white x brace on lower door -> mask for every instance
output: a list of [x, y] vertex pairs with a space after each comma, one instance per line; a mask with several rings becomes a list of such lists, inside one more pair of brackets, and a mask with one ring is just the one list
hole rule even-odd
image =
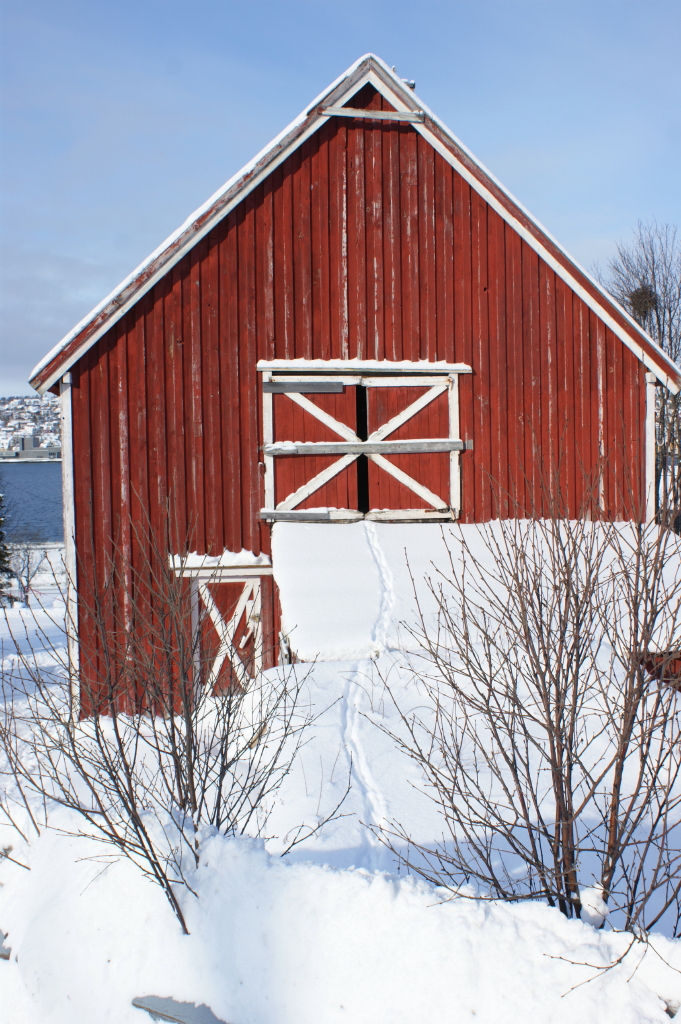
[[[217, 683], [226, 660], [230, 663], [233, 675], [243, 689], [247, 689], [252, 676], [239, 654], [239, 650], [243, 650], [249, 641], [253, 640], [254, 655], [252, 668], [255, 673], [261, 668], [262, 652], [261, 592], [260, 580], [256, 578], [243, 581], [231, 578], [230, 583], [243, 582], [243, 588], [231, 617], [225, 621], [211, 592], [208, 583], [199, 581], [195, 582], [197, 599], [204, 608], [198, 610], [199, 620], [203, 613], [209, 616], [219, 639], [219, 645], [213, 661], [209, 668], [203, 666], [206, 691], [211, 692]], [[243, 617], [245, 618], [245, 631], [236, 645], [235, 635]]]
[[[270, 565], [215, 566], [213, 558], [194, 555], [187, 556], [170, 555], [170, 564], [176, 575], [187, 579], [191, 588], [192, 630], [195, 646], [194, 664], [197, 678], [201, 679], [206, 692], [211, 692], [219, 682], [225, 668], [229, 666], [229, 676], [246, 690], [253, 676], [257, 676], [263, 666], [262, 578], [273, 573]], [[211, 644], [205, 644], [207, 636], [212, 631]]]
[[[296, 373], [268, 372], [263, 364], [258, 364], [263, 373], [265, 484], [265, 506], [260, 514], [266, 519], [325, 518], [419, 519], [425, 513], [420, 509], [374, 510], [364, 513], [347, 510], [330, 510], [325, 516], [293, 510], [363, 455], [419, 497], [434, 514], [428, 514], [428, 520], [457, 518], [461, 505], [460, 480], [460, 452], [472, 444], [462, 442], [459, 435], [458, 375], [471, 369], [458, 365], [445, 375], [440, 368], [431, 374], [388, 376], [347, 376], [344, 372], [322, 377], [318, 372], [303, 376], [296, 365]], [[409, 405], [362, 440], [350, 426], [334, 418], [303, 394], [306, 382], [311, 385], [333, 382], [368, 387], [415, 387], [428, 389]], [[272, 391], [274, 387], [343, 440], [336, 442], [315, 442], [273, 441]], [[449, 494], [437, 494], [387, 459], [385, 455], [449, 452], [450, 478]], [[339, 458], [275, 504], [275, 461], [278, 456], [292, 455], [309, 456], [338, 454]], [[449, 428], [447, 438], [419, 438], [397, 441], [386, 439], [445, 392], [448, 392]]]

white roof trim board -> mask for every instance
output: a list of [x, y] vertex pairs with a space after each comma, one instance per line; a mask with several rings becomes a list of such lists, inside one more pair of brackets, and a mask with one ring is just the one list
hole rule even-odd
[[466, 364], [424, 360], [391, 362], [386, 360], [336, 359], [329, 360], [296, 358], [292, 360], [279, 359], [270, 361], [259, 360], [256, 367], [258, 371], [286, 372], [290, 373], [301, 372], [347, 372], [353, 370], [357, 372], [383, 372], [394, 375], [396, 373], [472, 373], [472, 368]]
[[424, 111], [424, 122], [414, 122], [414, 127], [436, 150], [549, 265], [673, 394], [681, 389], [681, 371], [631, 317], [585, 270], [578, 265], [546, 230], [475, 157], [392, 70], [374, 54], [364, 55], [312, 102], [294, 121], [207, 201], [75, 327], [36, 365], [29, 381], [42, 395], [199, 241], [287, 157], [329, 119], [319, 110], [323, 105], [338, 107], [369, 82], [398, 110], [407, 112]]

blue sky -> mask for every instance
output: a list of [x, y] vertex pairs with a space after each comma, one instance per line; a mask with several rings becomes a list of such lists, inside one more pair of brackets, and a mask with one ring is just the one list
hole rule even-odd
[[391, 0], [250, 0], [0, 0], [2, 63], [2, 315], [0, 341], [0, 394], [31, 393], [26, 380], [36, 361], [196, 208], [362, 53], [372, 50], [416, 84], [420, 96], [583, 265], [603, 264], [640, 218], [681, 223], [681, 0], [503, 0], [421, 0], [420, 4]]

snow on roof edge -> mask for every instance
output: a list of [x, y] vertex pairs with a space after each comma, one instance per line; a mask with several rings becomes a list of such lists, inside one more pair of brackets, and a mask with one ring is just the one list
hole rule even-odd
[[[415, 92], [411, 93], [418, 102], [418, 106], [471, 161], [518, 209], [556, 248], [569, 262], [572, 266], [588, 280], [606, 301], [618, 311], [635, 331], [644, 338], [669, 366], [674, 367], [681, 381], [681, 370], [655, 341], [638, 323], [624, 307], [567, 250], [531, 211], [520, 201], [428, 106], [422, 102]], [[392, 70], [388, 68], [379, 57], [374, 58], [394, 77]], [[670, 384], [668, 379], [663, 381], [669, 388]], [[677, 384], [676, 391], [680, 390]]]
[[29, 378], [29, 383], [91, 322], [159, 256], [170, 247], [193, 224], [205, 213], [232, 187], [241, 179], [247, 176], [268, 153], [292, 131], [306, 120], [311, 110], [321, 102], [325, 96], [360, 67], [363, 62], [375, 55], [365, 54], [328, 86], [309, 104], [279, 133], [220, 187], [199, 207], [146, 258], [103, 299], [70, 330], [35, 366]]
[[[645, 341], [662, 362], [661, 366], [636, 354], [645, 365], [652, 363], [650, 367], [662, 383], [675, 393], [680, 390], [681, 371], [654, 340], [595, 278], [577, 262], [543, 225], [496, 177], [455, 134], [381, 58], [370, 52], [363, 55], [327, 87], [269, 143], [196, 210], [115, 288], [46, 354], [33, 369], [28, 382], [41, 394], [54, 384], [55, 380], [85, 353], [78, 348], [68, 359], [66, 364], [40, 384], [33, 383], [43, 370], [128, 287], [206, 213], [232, 188], [242, 179], [246, 182], [251, 171], [291, 133], [305, 121], [326, 96], [339, 86], [366, 62], [370, 71], [371, 62], [375, 62], [394, 85], [406, 108], [422, 110], [443, 133], [472, 163], [528, 220], [557, 250], [578, 273], [582, 275], [604, 300], [622, 316], [638, 337]], [[88, 348], [98, 340], [101, 331], [97, 330], [84, 343]], [[199, 239], [188, 239], [180, 253], [191, 247]], [[112, 311], [105, 323], [110, 327], [117, 311]], [[676, 371], [676, 380], [661, 367]], [[121, 302], [122, 316], [126, 304]]]

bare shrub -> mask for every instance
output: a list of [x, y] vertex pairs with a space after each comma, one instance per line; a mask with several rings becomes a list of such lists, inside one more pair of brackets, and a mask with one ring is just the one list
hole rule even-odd
[[36, 577], [41, 573], [51, 571], [47, 551], [44, 545], [44, 536], [37, 531], [18, 529], [12, 533], [11, 541], [9, 545], [9, 562], [11, 574], [16, 582], [20, 601], [27, 605], [30, 603]]
[[421, 770], [424, 789], [441, 814], [443, 837], [431, 843], [412, 840], [409, 823], [395, 821], [374, 831], [399, 857], [431, 882], [471, 896], [516, 901], [540, 898], [564, 913], [599, 923], [607, 913], [613, 925], [640, 933], [662, 923], [678, 935], [681, 880], [681, 659], [681, 602], [680, 539], [671, 531], [653, 524], [569, 521], [557, 516], [534, 521], [511, 519], [453, 533], [447, 543], [446, 562], [427, 583], [436, 613], [421, 612], [418, 626], [410, 631], [418, 652], [409, 662], [420, 694], [418, 708], [407, 706], [404, 693], [385, 681], [399, 714], [400, 727], [389, 734]]
[[[618, 243], [616, 254], [608, 263], [604, 273], [595, 268], [598, 279], [675, 362], [681, 358], [681, 238], [675, 225], [639, 222], [630, 241]], [[663, 386], [656, 389], [656, 495], [658, 508], [673, 508], [676, 514], [674, 524], [677, 531], [681, 530], [681, 396], [673, 394]]]
[[[216, 650], [204, 651], [202, 627], [189, 581], [172, 570], [166, 554], [146, 535], [146, 554], [136, 567], [118, 551], [110, 563], [105, 587], [90, 595], [80, 594], [81, 628], [89, 629], [92, 655], [75, 676], [64, 652], [33, 632], [14, 638], [15, 654], [3, 676], [4, 705], [0, 722], [0, 738], [5, 750], [11, 795], [27, 809], [38, 829], [56, 804], [78, 813], [84, 827], [76, 833], [94, 836], [124, 855], [162, 887], [182, 927], [188, 931], [177, 887], [192, 889], [192, 874], [201, 861], [203, 839], [211, 834], [264, 836], [273, 799], [294, 759], [312, 715], [300, 704], [305, 672], [293, 665], [263, 672], [256, 669], [252, 650], [239, 661], [242, 668], [215, 679], [211, 672]], [[54, 668], [46, 670], [41, 647], [50, 646]], [[321, 827], [296, 830], [294, 843]]]

